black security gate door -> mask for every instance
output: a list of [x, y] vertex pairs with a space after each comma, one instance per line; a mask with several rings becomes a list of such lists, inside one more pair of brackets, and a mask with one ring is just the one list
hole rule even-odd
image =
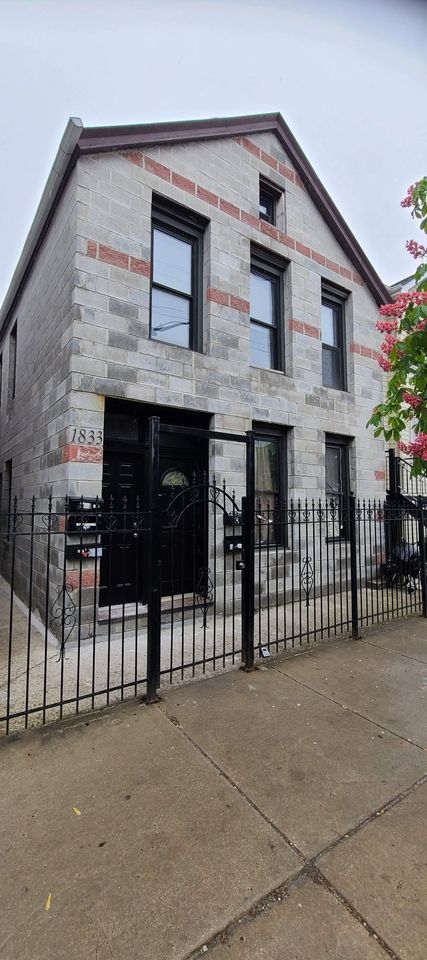
[[107, 532], [102, 535], [103, 551], [101, 558], [100, 606], [132, 603], [143, 598], [144, 571], [144, 552], [141, 541], [144, 534], [137, 531], [135, 514], [142, 491], [143, 473], [143, 462], [140, 454], [132, 453], [121, 455], [116, 452], [106, 452], [103, 469], [103, 493], [104, 509], [107, 514], [111, 503], [114, 520], [114, 526], [111, 533]]
[[177, 524], [172, 538], [168, 510], [171, 502], [179, 492], [191, 491], [191, 488], [203, 481], [205, 474], [200, 461], [188, 456], [181, 456], [171, 453], [160, 456], [160, 500], [161, 522], [161, 595], [167, 597], [194, 593], [197, 586], [196, 580], [199, 571], [206, 565], [207, 539], [207, 515], [206, 504], [199, 502], [193, 504], [191, 511], [183, 513]]
[[[145, 510], [147, 497], [147, 453], [141, 443], [139, 450], [125, 453], [116, 450], [106, 451], [104, 460], [103, 479], [104, 510], [108, 512], [110, 501], [113, 505], [115, 526], [113, 535], [107, 532], [102, 535], [103, 547], [101, 565], [100, 606], [148, 602], [147, 537], [142, 524], [140, 530], [134, 514], [137, 509]], [[160, 452], [160, 481], [159, 488], [161, 567], [161, 595], [167, 597], [178, 594], [187, 594], [195, 590], [194, 572], [204, 566], [207, 548], [206, 507], [199, 503], [192, 508], [191, 515], [185, 513], [176, 528], [172, 551], [167, 513], [168, 505], [176, 493], [201, 481], [207, 466], [207, 443], [193, 438], [166, 436]]]

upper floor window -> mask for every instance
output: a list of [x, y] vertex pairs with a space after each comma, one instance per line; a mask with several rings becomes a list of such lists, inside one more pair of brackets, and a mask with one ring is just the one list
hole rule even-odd
[[17, 325], [16, 321], [10, 333], [9, 342], [9, 364], [8, 387], [8, 402], [12, 401], [15, 397], [16, 391], [16, 374], [17, 352]]
[[282, 344], [282, 334], [280, 320], [282, 313], [282, 271], [271, 263], [255, 255], [251, 261], [250, 308], [250, 364], [254, 366], [273, 369], [283, 369]]
[[276, 225], [276, 213], [277, 203], [281, 194], [280, 190], [262, 178], [260, 178], [259, 185], [259, 218], [273, 225]]
[[333, 293], [324, 289], [322, 296], [321, 317], [322, 341], [322, 381], [324, 386], [342, 390], [346, 390], [345, 347], [344, 314], [344, 301]]
[[202, 252], [203, 232], [205, 225], [197, 216], [183, 210], [177, 206], [156, 202], [153, 206], [152, 246], [151, 334], [153, 339], [194, 350], [201, 349], [202, 279]]

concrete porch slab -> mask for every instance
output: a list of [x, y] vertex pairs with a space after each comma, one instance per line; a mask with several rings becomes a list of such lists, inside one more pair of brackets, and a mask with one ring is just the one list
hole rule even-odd
[[[171, 688], [165, 699], [165, 707], [178, 721], [184, 730], [238, 785], [258, 808], [308, 857], [316, 854], [394, 796], [398, 795], [426, 772], [426, 756], [420, 749], [387, 733], [382, 734], [373, 724], [290, 679], [276, 669], [268, 668], [249, 674], [238, 672], [207, 680], [196, 687]], [[292, 661], [283, 661], [285, 669], [296, 666], [304, 673], [304, 667], [311, 669], [309, 657], [305, 655]], [[328, 658], [330, 652], [325, 648], [319, 655], [319, 660]], [[338, 650], [334, 648], [333, 655], [340, 665]], [[354, 645], [348, 648], [355, 658]], [[401, 670], [403, 658], [398, 658]]]
[[418, 787], [405, 799], [351, 838], [344, 841], [338, 848], [319, 860], [319, 869], [344, 895], [386, 941], [402, 960], [425, 960], [427, 941], [427, 836], [426, 825], [427, 803], [427, 785]]
[[[3, 740], [0, 749], [0, 776], [7, 789], [0, 792], [1, 875], [0, 952], [4, 960], [111, 960], [182, 958], [302, 866], [287, 844], [165, 717], [159, 709], [128, 705], [93, 721], [28, 733], [15, 740]], [[44, 909], [50, 893], [52, 897], [50, 910]]]

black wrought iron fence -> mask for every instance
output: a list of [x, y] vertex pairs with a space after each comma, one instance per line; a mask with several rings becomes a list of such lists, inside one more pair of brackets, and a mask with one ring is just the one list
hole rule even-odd
[[100, 707], [125, 697], [143, 695], [154, 701], [162, 685], [242, 663], [249, 670], [258, 657], [340, 636], [357, 636], [363, 627], [416, 613], [427, 616], [425, 540], [427, 517], [423, 499], [408, 506], [386, 501], [327, 500], [266, 504], [239, 497], [223, 483], [204, 477], [151, 498], [149, 508], [140, 502], [83, 499], [14, 501], [12, 511], [1, 516], [0, 563], [0, 732]]

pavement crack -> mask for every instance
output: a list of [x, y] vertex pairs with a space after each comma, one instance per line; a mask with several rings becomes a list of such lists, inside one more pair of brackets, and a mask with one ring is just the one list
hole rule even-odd
[[333, 885], [319, 869], [314, 863], [307, 866], [303, 872], [310, 879], [316, 884], [326, 889], [346, 910], [355, 920], [365, 928], [367, 932], [379, 945], [391, 960], [400, 960], [399, 956], [375, 929], [344, 895]]
[[362, 637], [359, 637], [360, 642], [373, 647], [378, 650], [381, 650], [386, 653], [405, 658], [418, 663], [423, 664], [427, 667], [426, 661], [390, 648], [384, 647], [377, 644]]
[[[264, 813], [250, 797], [222, 768], [185, 730], [180, 723], [177, 728], [186, 739], [214, 768], [239, 794], [252, 808], [288, 845], [304, 865], [308, 861], [302, 852], [288, 836]], [[163, 704], [159, 704], [158, 708], [173, 725], [177, 727], [177, 722], [176, 717], [170, 715]]]
[[385, 731], [394, 737], [413, 746], [421, 751], [426, 752], [426, 748], [421, 744], [395, 731], [367, 716], [339, 700], [332, 697], [323, 692], [316, 689], [303, 681], [292, 676], [274, 665], [267, 667], [270, 669], [303, 687], [311, 692], [336, 705], [358, 717], [374, 725], [383, 732]]
[[344, 834], [330, 842], [327, 846], [314, 856], [307, 864], [313, 863], [329, 853], [343, 842], [351, 838], [371, 823], [375, 821], [404, 800], [414, 792], [419, 787], [427, 783], [427, 773], [419, 778], [403, 791], [391, 798], [380, 807], [376, 809]]

